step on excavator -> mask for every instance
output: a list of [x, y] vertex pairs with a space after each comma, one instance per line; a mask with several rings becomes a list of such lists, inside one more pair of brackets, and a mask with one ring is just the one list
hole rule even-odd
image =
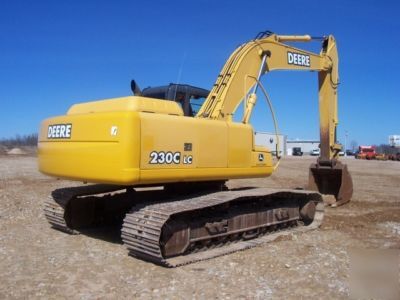
[[[65, 115], [46, 119], [41, 124], [38, 146], [39, 171], [54, 177], [84, 182], [89, 184], [55, 190], [45, 203], [45, 217], [54, 228], [72, 234], [81, 232], [90, 227], [117, 222], [122, 222], [121, 235], [130, 255], [165, 266], [174, 267], [242, 250], [293, 232], [315, 229], [321, 224], [324, 212], [323, 194], [335, 199], [333, 206], [344, 204], [351, 199], [353, 189], [351, 177], [346, 166], [337, 159], [341, 146], [336, 140], [337, 115], [338, 59], [336, 43], [333, 36], [315, 38], [308, 35], [298, 36], [279, 35], [266, 31], [238, 47], [227, 60], [210, 92], [183, 84], [141, 90], [134, 80], [131, 84], [134, 96], [74, 104]], [[268, 101], [274, 121], [273, 110], [267, 94], [260, 80], [262, 75], [275, 70], [318, 71], [319, 89], [320, 136], [320, 156], [310, 167], [307, 188], [288, 190], [261, 188], [228, 189], [224, 183], [230, 179], [268, 177], [274, 172], [279, 161], [279, 152], [254, 144], [254, 131], [249, 121], [257, 99], [257, 92], [262, 92]], [[290, 46], [295, 42], [309, 42], [315, 40], [322, 41], [322, 48], [319, 54]], [[242, 102], [244, 107], [241, 121], [234, 121], [233, 116]]]

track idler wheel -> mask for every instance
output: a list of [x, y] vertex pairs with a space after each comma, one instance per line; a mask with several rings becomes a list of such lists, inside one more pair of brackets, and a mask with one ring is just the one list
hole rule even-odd
[[300, 216], [305, 225], [309, 225], [314, 219], [316, 211], [316, 205], [314, 201], [310, 201], [301, 207], [300, 212]]
[[310, 164], [309, 175], [308, 189], [317, 191], [323, 194], [333, 195], [337, 201], [329, 205], [333, 207], [342, 205], [350, 201], [353, 193], [353, 184], [351, 176], [347, 168], [347, 165], [335, 160], [324, 161], [318, 160], [317, 163]]

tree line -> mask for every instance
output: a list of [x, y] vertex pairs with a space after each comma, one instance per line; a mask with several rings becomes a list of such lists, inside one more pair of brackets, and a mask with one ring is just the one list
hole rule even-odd
[[4, 138], [0, 139], [0, 145], [2, 145], [8, 147], [27, 146], [36, 146], [38, 141], [38, 134], [36, 133], [31, 133], [33, 134], [21, 135], [18, 134], [14, 137], [8, 138]]

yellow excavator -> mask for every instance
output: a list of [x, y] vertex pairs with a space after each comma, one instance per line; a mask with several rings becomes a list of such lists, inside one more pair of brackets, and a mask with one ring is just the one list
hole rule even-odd
[[[245, 249], [294, 231], [304, 231], [319, 227], [324, 211], [323, 194], [335, 198], [334, 206], [343, 204], [351, 199], [353, 189], [352, 180], [346, 165], [337, 160], [341, 146], [336, 140], [337, 114], [338, 60], [336, 43], [333, 36], [314, 38], [308, 35], [298, 36], [279, 35], [266, 31], [238, 47], [227, 60], [210, 92], [192, 87], [179, 85], [141, 90], [135, 82], [131, 83], [134, 96], [74, 104], [65, 115], [44, 120], [41, 125], [38, 146], [39, 170], [48, 175], [92, 184], [55, 190], [45, 204], [45, 216], [53, 227], [68, 233], [78, 233], [86, 228], [123, 219], [121, 233], [123, 241], [131, 255], [163, 265], [173, 267]], [[318, 71], [319, 87], [320, 136], [320, 158], [310, 166], [307, 189], [284, 190], [267, 188], [227, 189], [225, 183], [229, 179], [267, 177], [276, 169], [279, 152], [254, 144], [254, 131], [249, 121], [260, 91], [270, 100], [260, 80], [262, 75], [274, 70]], [[322, 48], [319, 54], [292, 47], [292, 42], [308, 42], [315, 40], [322, 40]], [[240, 122], [233, 121], [233, 117], [242, 102], [244, 108]], [[200, 105], [202, 97], [205, 101], [196, 109], [193, 105]]]

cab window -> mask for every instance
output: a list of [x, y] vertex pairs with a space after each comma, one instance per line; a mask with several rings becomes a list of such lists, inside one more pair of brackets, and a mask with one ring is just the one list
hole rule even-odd
[[194, 95], [193, 94], [190, 98], [190, 104], [193, 115], [193, 116], [197, 114], [197, 113], [200, 109], [206, 99], [206, 97], [202, 97]]

